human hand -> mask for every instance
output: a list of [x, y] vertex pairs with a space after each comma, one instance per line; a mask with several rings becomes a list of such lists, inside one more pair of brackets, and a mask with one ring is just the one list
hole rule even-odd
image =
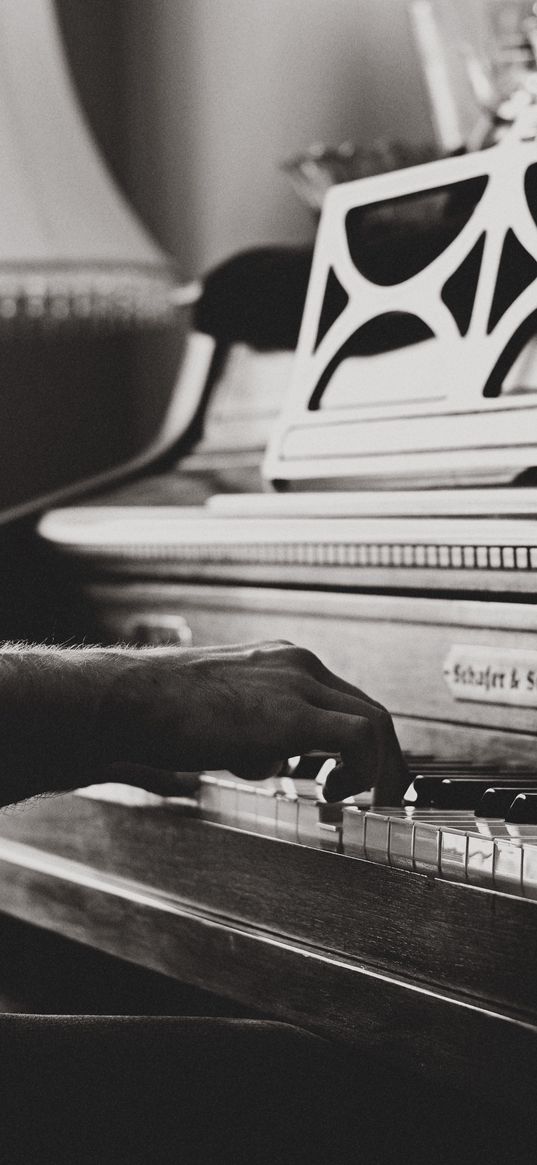
[[[102, 718], [110, 761], [168, 772], [227, 769], [245, 779], [260, 779], [277, 773], [288, 757], [316, 750], [341, 756], [341, 762], [330, 772], [325, 788], [325, 798], [333, 802], [382, 782], [383, 798], [397, 804], [409, 780], [390, 715], [378, 702], [327, 669], [313, 652], [281, 641], [266, 643], [189, 649], [171, 647], [142, 650], [125, 656], [126, 666], [104, 696]], [[149, 788], [146, 773], [140, 783]], [[162, 788], [162, 771], [156, 787]]]

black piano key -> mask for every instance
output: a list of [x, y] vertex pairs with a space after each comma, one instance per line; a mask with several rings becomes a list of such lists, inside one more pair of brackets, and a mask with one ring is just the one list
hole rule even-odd
[[435, 776], [465, 776], [496, 775], [501, 771], [501, 767], [492, 763], [479, 763], [461, 759], [439, 760], [421, 763], [417, 763], [412, 759], [406, 758], [409, 769], [414, 775]]
[[475, 815], [480, 818], [505, 819], [513, 802], [519, 793], [530, 792], [535, 789], [535, 784], [531, 785], [519, 784], [516, 788], [508, 785], [494, 785], [485, 791], [475, 811]]
[[[499, 783], [497, 775], [488, 774], [487, 776], [455, 777], [436, 777], [420, 775], [415, 778], [405, 796], [405, 803], [413, 805], [417, 808], [460, 809], [475, 810], [479, 804], [483, 795], [495, 782]], [[512, 786], [514, 790], [513, 797], [520, 786], [520, 777], [501, 774], [501, 785]]]
[[506, 822], [516, 824], [533, 824], [537, 825], [537, 792], [520, 792], [513, 801], [506, 816]]
[[474, 808], [483, 794], [493, 781], [492, 775], [488, 774], [487, 778], [447, 777], [441, 775], [435, 776], [421, 774], [415, 777], [404, 798], [405, 803], [413, 805], [417, 808]]
[[438, 759], [417, 756], [413, 754], [405, 754], [405, 759], [410, 772], [414, 776], [437, 776], [469, 778], [475, 777], [508, 778], [520, 776], [525, 777], [534, 777], [537, 783], [537, 771], [536, 767], [509, 761], [501, 763], [472, 761], [462, 758]]

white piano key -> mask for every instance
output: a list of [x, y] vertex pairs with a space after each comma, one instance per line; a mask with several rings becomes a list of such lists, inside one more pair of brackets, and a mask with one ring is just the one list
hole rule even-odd
[[[317, 802], [319, 829], [319, 844], [322, 849], [338, 852], [342, 852], [343, 812], [345, 808], [345, 803], [327, 803], [322, 799]], [[355, 799], [349, 799], [349, 804], [353, 804]]]
[[364, 845], [364, 827], [366, 811], [352, 805], [344, 805], [343, 810], [342, 835], [342, 843], [344, 855], [362, 858], [365, 856]]
[[278, 793], [276, 799], [276, 819], [277, 835], [279, 839], [294, 842], [298, 842], [298, 798], [289, 795], [284, 793]]
[[470, 829], [475, 827], [475, 815], [470, 810], [433, 808], [421, 808], [417, 809], [412, 806], [405, 806], [405, 815], [414, 822], [420, 821], [426, 824], [435, 824], [440, 827], [444, 825], [465, 830]]
[[203, 817], [209, 820], [220, 820], [220, 783], [216, 778], [208, 774], [204, 774], [201, 778], [198, 796], [198, 801]]
[[452, 880], [467, 881], [468, 839], [468, 835], [465, 831], [447, 826], [440, 829], [440, 876]]
[[499, 818], [486, 818], [476, 817], [475, 826], [476, 831], [484, 837], [495, 838], [503, 836], [507, 837], [509, 836], [506, 825], [503, 819]]
[[261, 786], [256, 786], [256, 832], [263, 835], [275, 838], [277, 835], [277, 819], [276, 815], [277, 797], [274, 789]]
[[319, 812], [317, 799], [314, 786], [313, 792], [314, 796], [300, 796], [298, 800], [297, 813], [297, 834], [299, 843], [313, 847], [318, 848], [320, 844], [319, 827]]
[[257, 796], [255, 786], [251, 783], [237, 783], [236, 788], [236, 800], [235, 823], [236, 827], [251, 832], [255, 832], [257, 816]]
[[468, 835], [467, 868], [467, 881], [473, 885], [489, 888], [493, 888], [495, 841], [493, 837], [480, 832]]
[[438, 876], [440, 869], [440, 844], [441, 836], [439, 828], [432, 821], [428, 822], [417, 820], [414, 824], [414, 868], [417, 872], [430, 874]]
[[504, 820], [497, 818], [484, 818], [476, 817], [473, 829], [468, 831], [467, 879], [469, 883], [490, 889], [494, 889], [495, 842], [502, 838], [509, 840]]
[[319, 844], [321, 849], [340, 853], [342, 850], [342, 831], [341, 826], [327, 822], [319, 821]]
[[523, 842], [537, 842], [537, 824], [514, 823], [506, 821], [505, 825], [506, 832], [510, 839]]
[[364, 853], [367, 860], [384, 864], [388, 864], [389, 851], [390, 818], [388, 814], [383, 814], [372, 811], [368, 811], [365, 816], [364, 845]]
[[524, 842], [522, 847], [523, 851], [522, 886], [524, 896], [536, 900], [537, 898], [537, 842]]
[[537, 870], [534, 850], [537, 846], [537, 825], [533, 824], [516, 823], [506, 822], [505, 827], [511, 841], [520, 849], [521, 861], [521, 892], [527, 897], [537, 897]]
[[494, 889], [513, 894], [522, 895], [522, 846], [520, 842], [503, 838], [495, 840], [493, 879]]
[[238, 809], [238, 787], [235, 781], [223, 778], [218, 780], [220, 796], [220, 804], [218, 820], [222, 823], [230, 825], [235, 825], [237, 821]]
[[389, 839], [389, 863], [397, 868], [413, 870], [414, 866], [414, 823], [412, 817], [408, 815], [392, 818]]

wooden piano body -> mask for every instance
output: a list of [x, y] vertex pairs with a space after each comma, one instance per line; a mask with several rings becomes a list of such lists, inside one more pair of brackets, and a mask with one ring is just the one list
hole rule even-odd
[[[119, 786], [45, 799], [0, 815], [0, 908], [8, 914], [349, 1043], [406, 1072], [410, 1063], [427, 1076], [532, 1112], [537, 1074], [537, 912], [531, 839], [493, 838], [479, 878], [468, 858], [477, 831], [463, 820], [430, 821], [419, 844], [417, 826], [405, 861], [393, 857], [398, 808], [384, 815], [381, 785], [369, 810], [344, 805], [332, 819], [302, 790], [297, 800], [285, 789], [248, 791], [227, 778], [205, 781], [197, 802], [165, 800]], [[354, 465], [332, 458], [326, 479], [318, 455], [307, 463], [301, 442], [331, 429], [335, 415], [311, 410], [297, 392], [298, 377], [276, 432], [266, 471], [281, 484], [288, 458], [289, 481], [323, 490], [221, 497], [188, 508], [188, 476], [205, 473], [211, 456], [191, 454], [186, 477], [170, 471], [169, 499], [161, 482], [157, 505], [147, 505], [149, 482], [92, 505], [51, 512], [41, 521], [40, 534], [70, 567], [71, 587], [84, 616], [77, 632], [92, 641], [207, 643], [286, 638], [313, 648], [330, 668], [377, 696], [393, 713], [402, 744], [421, 766], [445, 760], [459, 772], [477, 765], [504, 776], [518, 768], [537, 782], [537, 620], [534, 582], [537, 572], [537, 490], [497, 484], [532, 468], [534, 393], [514, 392], [501, 408], [475, 392], [470, 409], [478, 426], [480, 408], [491, 433], [485, 456], [465, 448], [458, 489], [389, 490], [390, 484], [423, 485], [431, 462], [407, 443], [416, 404], [399, 401], [388, 417], [392, 438], [403, 407], [405, 443], [382, 482], [380, 466], [388, 448], [378, 445], [361, 478], [357, 467], [367, 450], [367, 424], [356, 424]], [[341, 206], [395, 196], [392, 182], [335, 193], [324, 220], [297, 362], [319, 378], [323, 343], [330, 365], [337, 337], [344, 346], [351, 321], [361, 318], [349, 285], [346, 327], [325, 317], [319, 341], [331, 230], [339, 230]], [[435, 485], [450, 486], [457, 478], [453, 446], [434, 453]], [[532, 281], [510, 308], [510, 335], [534, 310], [535, 288]], [[438, 424], [464, 425], [453, 399], [432, 409]], [[253, 449], [227, 448], [223, 442], [219, 464], [252, 464]], [[453, 171], [442, 163], [440, 172], [427, 170], [427, 189], [446, 191]], [[486, 181], [505, 197], [505, 172], [489, 158]], [[500, 445], [507, 414], [510, 430], [519, 423], [516, 453]], [[357, 479], [383, 485], [382, 492], [349, 491], [351, 469]], [[404, 179], [406, 194], [425, 180], [421, 170]], [[338, 275], [351, 277], [337, 237]], [[524, 144], [526, 172], [534, 165], [535, 145]], [[475, 159], [460, 180], [480, 177]], [[479, 345], [469, 329], [474, 366]], [[352, 365], [338, 387], [347, 393]], [[218, 384], [210, 408], [223, 400]], [[483, 296], [476, 298], [482, 327]], [[524, 241], [532, 233], [525, 214]], [[400, 310], [395, 292], [389, 311]], [[487, 488], [467, 488], [474, 479]]]

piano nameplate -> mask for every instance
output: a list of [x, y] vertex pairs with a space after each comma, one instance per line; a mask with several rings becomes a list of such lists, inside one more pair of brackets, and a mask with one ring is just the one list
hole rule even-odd
[[443, 666], [444, 679], [454, 699], [458, 701], [471, 701], [482, 703], [537, 708], [537, 651], [464, 645], [453, 645], [449, 651]]

